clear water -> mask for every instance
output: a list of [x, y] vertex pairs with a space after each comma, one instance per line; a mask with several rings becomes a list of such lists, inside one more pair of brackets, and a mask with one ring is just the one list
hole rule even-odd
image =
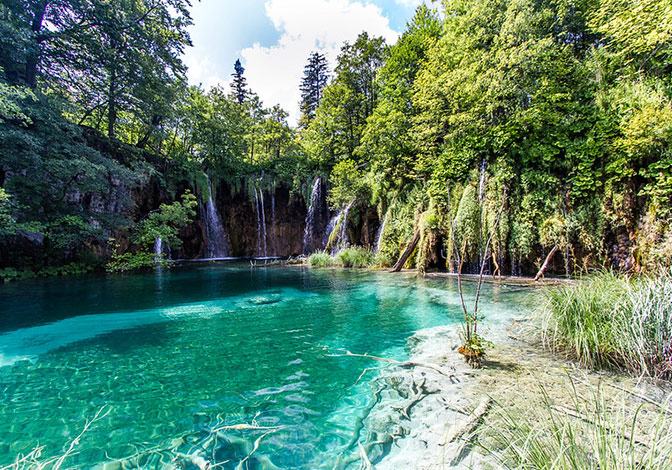
[[[0, 286], [0, 467], [10, 463], [18, 454], [30, 451], [36, 444], [45, 445], [44, 456], [59, 454], [103, 404], [110, 412], [86, 433], [77, 448], [79, 453], [65, 463], [70, 467], [89, 468], [107, 464], [106, 468], [174, 468], [177, 454], [199, 455], [222, 469], [245, 468], [338, 468], [338, 455], [356, 451], [357, 425], [372, 397], [367, 380], [356, 382], [363, 369], [372, 365], [368, 360], [335, 356], [345, 350], [404, 359], [406, 338], [419, 329], [458, 322], [460, 311], [455, 282], [376, 272], [273, 267], [251, 269], [248, 264], [210, 263], [139, 275], [101, 276], [17, 282]], [[481, 306], [495, 328], [505, 318], [522, 313], [525, 292], [511, 287], [484, 286]], [[277, 428], [259, 440], [259, 447], [241, 467], [238, 466], [266, 430], [222, 430], [213, 434], [213, 428], [244, 423]], [[473, 294], [472, 283], [466, 283], [467, 297]]]

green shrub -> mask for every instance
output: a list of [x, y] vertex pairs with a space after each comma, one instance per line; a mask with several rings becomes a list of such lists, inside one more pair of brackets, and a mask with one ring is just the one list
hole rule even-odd
[[166, 268], [171, 267], [173, 263], [171, 260], [165, 258], [163, 254], [160, 255], [143, 251], [134, 253], [128, 252], [121, 254], [114, 253], [111, 260], [106, 266], [107, 272], [123, 272], [146, 269], [152, 269], [157, 267]]
[[319, 251], [311, 254], [308, 260], [309, 265], [313, 267], [327, 267], [332, 265], [333, 261], [330, 255], [325, 251]]
[[371, 266], [374, 262], [374, 256], [371, 251], [360, 247], [352, 247], [341, 250], [334, 257], [334, 264], [343, 267], [361, 268]]

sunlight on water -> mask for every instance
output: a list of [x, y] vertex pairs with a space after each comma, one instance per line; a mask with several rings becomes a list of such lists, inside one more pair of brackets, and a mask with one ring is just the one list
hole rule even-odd
[[[45, 455], [58, 454], [104, 404], [111, 412], [88, 431], [68, 466], [86, 468], [105, 465], [109, 468], [175, 468], [174, 457], [190, 455], [185, 464], [197, 469], [195, 455], [231, 470], [252, 451], [256, 440], [259, 446], [242, 468], [335, 468], [339, 455], [355, 451], [357, 426], [372, 397], [368, 383], [356, 379], [371, 363], [365, 359], [340, 357], [334, 354], [347, 350], [404, 359], [406, 338], [419, 329], [458, 322], [461, 310], [454, 282], [375, 272], [272, 267], [252, 269], [243, 264], [208, 264], [140, 275], [100, 276], [11, 283], [0, 288], [0, 468], [38, 444], [46, 446]], [[481, 305], [492, 329], [505, 320], [524, 313], [525, 291], [505, 286], [485, 286]], [[239, 424], [253, 424], [260, 429], [231, 429]], [[467, 297], [473, 294], [473, 285], [466, 284]]]

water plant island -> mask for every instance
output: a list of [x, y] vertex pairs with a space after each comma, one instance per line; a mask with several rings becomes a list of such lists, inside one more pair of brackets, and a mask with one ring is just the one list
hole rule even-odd
[[529, 1], [446, 0], [418, 6], [395, 42], [365, 31], [344, 42], [334, 58], [315, 46], [295, 87], [301, 92], [297, 118], [278, 105], [267, 106], [248, 82], [243, 61], [233, 62], [230, 84], [189, 85], [184, 57], [194, 27], [189, 0], [9, 0], [0, 9], [0, 470], [153, 469], [672, 469], [672, 235], [672, 7], [659, 0]]

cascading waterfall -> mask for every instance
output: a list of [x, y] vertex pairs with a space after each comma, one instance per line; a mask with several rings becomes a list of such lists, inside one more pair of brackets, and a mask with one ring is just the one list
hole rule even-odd
[[261, 239], [261, 223], [260, 208], [258, 192], [256, 184], [254, 188], [255, 200], [255, 207], [257, 227], [257, 256], [261, 251], [262, 244]]
[[267, 256], [267, 232], [265, 212], [264, 205], [264, 199], [262, 189], [261, 191], [261, 187], [259, 190], [262, 221], [263, 247], [263, 256]]
[[354, 204], [354, 200], [338, 213], [335, 217], [330, 220], [327, 232], [327, 246], [333, 231], [338, 227], [338, 232], [335, 240], [331, 247], [331, 253], [332, 255], [347, 247], [349, 241], [347, 229], [349, 211]]
[[275, 256], [277, 252], [277, 247], [276, 224], [276, 212], [275, 189], [275, 182], [272, 187], [271, 200], [271, 238], [273, 247], [272, 254]]
[[380, 227], [378, 231], [376, 244], [375, 248], [375, 252], [376, 254], [380, 251], [385, 228], [388, 221], [389, 215], [389, 210], [385, 215]]
[[159, 262], [160, 258], [160, 255], [164, 254], [163, 253], [163, 241], [161, 237], [156, 237], [154, 242], [153, 253], [157, 256], [153, 257], [155, 262]]
[[[303, 241], [303, 253], [308, 254], [318, 248], [316, 241], [316, 216], [321, 207], [322, 197], [322, 186], [320, 178], [316, 178], [312, 188], [308, 210], [305, 221], [305, 225]], [[332, 226], [327, 228], [327, 240], [328, 242], [328, 237], [334, 227]]]
[[206, 227], [206, 237], [205, 258], [221, 258], [230, 256], [230, 244], [227, 235], [221, 222], [214, 203], [212, 193], [212, 186], [207, 173], [206, 175], [208, 190], [208, 197], [203, 216]]

